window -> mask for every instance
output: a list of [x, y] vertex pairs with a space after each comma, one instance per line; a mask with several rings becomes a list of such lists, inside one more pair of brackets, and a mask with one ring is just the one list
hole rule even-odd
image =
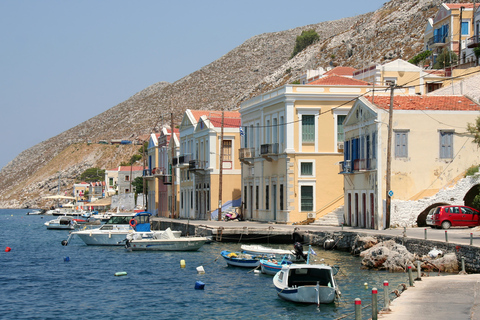
[[311, 162], [301, 162], [300, 167], [301, 165], [301, 173], [299, 173], [303, 176], [312, 176], [313, 174], [313, 163]]
[[407, 158], [408, 156], [408, 131], [395, 131], [395, 157], [398, 158]]
[[301, 186], [301, 211], [312, 211], [313, 209], [313, 186]]
[[273, 143], [277, 143], [278, 141], [278, 122], [277, 118], [273, 118], [273, 124], [272, 128], [273, 136]]
[[385, 77], [384, 80], [386, 86], [388, 86], [395, 85], [397, 80], [395, 77], [390, 77], [392, 78]]
[[302, 115], [302, 141], [305, 142], [314, 142], [315, 140], [315, 116], [313, 115]]
[[346, 116], [347, 115], [337, 115], [337, 142], [343, 142], [344, 140], [344, 134], [343, 121], [345, 120]]
[[265, 192], [265, 209], [268, 210], [269, 210], [269, 187], [270, 186], [266, 185], [265, 190], [266, 194]]
[[223, 160], [226, 161], [232, 161], [232, 140], [223, 140]]
[[130, 176], [128, 175], [125, 176], [125, 181], [130, 181]]
[[284, 210], [284, 195], [283, 184], [280, 184], [280, 210]]
[[271, 129], [272, 129], [270, 125], [270, 120], [268, 120], [266, 121], [266, 125], [265, 132], [266, 130], [265, 139], [266, 139], [265, 142], [266, 144], [270, 144], [271, 142]]
[[453, 157], [453, 132], [451, 131], [440, 131], [440, 158], [443, 159], [452, 159]]
[[259, 186], [256, 186], [256, 200], [255, 198], [256, 208], [258, 211], [259, 207]]
[[114, 179], [113, 178], [109, 178], [109, 186], [113, 186], [114, 184]]
[[469, 35], [469, 22], [467, 21], [462, 21], [461, 26], [461, 34], [464, 35]]
[[244, 186], [244, 208], [247, 209], [247, 186]]

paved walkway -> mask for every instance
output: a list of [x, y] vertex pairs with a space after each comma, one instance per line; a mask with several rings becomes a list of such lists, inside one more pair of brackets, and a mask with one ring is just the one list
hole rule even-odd
[[[245, 221], [231, 221], [227, 222], [221, 221], [188, 220], [189, 225], [200, 225], [207, 226], [211, 228], [217, 228], [221, 227], [228, 228], [241, 228], [248, 227], [249, 229], [262, 228], [272, 228], [275, 230], [284, 230], [292, 233], [296, 227], [300, 231], [327, 231], [334, 232], [342, 230], [369, 234], [374, 235], [378, 234], [403, 237], [404, 232], [404, 228], [399, 228], [384, 230], [375, 230], [353, 227], [342, 227], [311, 225], [288, 225], [280, 224]], [[472, 228], [451, 228], [447, 230], [447, 234], [448, 242], [457, 244], [470, 245], [470, 238], [472, 233], [473, 242], [471, 243], [475, 246], [480, 246], [480, 227]], [[427, 228], [407, 228], [405, 233], [407, 237], [421, 239], [425, 239], [425, 229], [427, 234], [427, 239], [445, 242], [446, 238], [445, 234], [445, 230], [439, 229], [433, 229], [429, 227]], [[170, 221], [187, 223], [187, 220], [181, 219], [154, 218], [154, 220]]]
[[400, 295], [401, 296], [391, 302], [390, 308], [390, 312], [380, 314], [378, 318], [384, 320], [428, 319], [443, 320], [447, 320], [480, 319], [480, 274], [471, 274], [469, 275], [456, 275], [433, 277], [425, 277], [420, 281], [415, 282], [414, 287], [410, 287]]

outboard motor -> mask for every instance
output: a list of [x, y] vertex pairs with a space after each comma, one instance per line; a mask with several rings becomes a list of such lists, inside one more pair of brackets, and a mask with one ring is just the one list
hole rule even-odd
[[294, 247], [294, 253], [297, 260], [300, 260], [302, 258], [305, 260], [307, 260], [307, 256], [303, 251], [303, 245], [299, 242], [295, 242]]

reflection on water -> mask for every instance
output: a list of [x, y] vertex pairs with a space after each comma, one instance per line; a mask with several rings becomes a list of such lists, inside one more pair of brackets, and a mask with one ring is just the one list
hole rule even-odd
[[[361, 298], [364, 305], [370, 303], [372, 287], [378, 287], [379, 298], [383, 297], [383, 280], [389, 281], [391, 290], [401, 283], [408, 283], [408, 275], [360, 270], [360, 259], [344, 252], [326, 251], [314, 246], [317, 256], [312, 259], [341, 267], [336, 279], [343, 297], [334, 304], [321, 306], [297, 304], [279, 299], [272, 283], [272, 276], [257, 274], [246, 269], [229, 267], [220, 255], [221, 250], [240, 250], [240, 243], [214, 243], [205, 245], [197, 252], [128, 252], [122, 247], [100, 247], [86, 246], [79, 238], [73, 238], [68, 246], [62, 247], [61, 240], [68, 238], [68, 232], [60, 230], [46, 230], [43, 223], [53, 217], [26, 215], [27, 210], [0, 210], [0, 221], [4, 227], [1, 238], [0, 279], [0, 307], [6, 319], [30, 319], [34, 315], [39, 318], [86, 319], [176, 319], [180, 318], [199, 319], [273, 319], [335, 319], [354, 311], [354, 298]], [[196, 280], [205, 282], [205, 290], [193, 290]], [[371, 309], [364, 309], [363, 319], [371, 318]], [[204, 266], [205, 274], [197, 274], [196, 266]], [[115, 277], [114, 272], [127, 271], [127, 276]], [[270, 245], [291, 250], [293, 245]], [[185, 260], [187, 268], [180, 268], [180, 260]], [[3, 251], [7, 245], [13, 250], [8, 253]], [[379, 301], [379, 307], [383, 307], [383, 301]], [[69, 256], [69, 263], [63, 260]], [[363, 285], [366, 281], [368, 289]]]

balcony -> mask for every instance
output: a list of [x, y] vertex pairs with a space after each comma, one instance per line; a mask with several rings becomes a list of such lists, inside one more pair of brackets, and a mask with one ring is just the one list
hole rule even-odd
[[253, 163], [253, 159], [255, 156], [255, 149], [253, 148], [242, 148], [240, 149], [239, 150], [239, 160], [243, 163], [248, 165], [252, 165]]
[[160, 180], [162, 181], [164, 185], [171, 185], [172, 183], [172, 175], [168, 174], [170, 175], [163, 175], [162, 179]]
[[445, 46], [448, 38], [448, 34], [436, 34], [438, 35], [434, 35], [432, 43], [430, 44], [430, 38], [429, 41], [429, 45], [430, 45], [433, 47], [441, 47]]
[[273, 143], [271, 144], [265, 144], [261, 145], [261, 156], [270, 162], [274, 160], [274, 157], [278, 155], [278, 143]]
[[190, 160], [188, 169], [189, 171], [193, 171], [195, 173], [199, 173], [201, 174], [206, 172], [208, 166], [208, 162], [206, 161], [194, 160]]
[[373, 170], [377, 169], [377, 160], [375, 159], [356, 159], [354, 160], [347, 160], [339, 162], [340, 167], [340, 171], [339, 174], [347, 174]]
[[353, 171], [351, 165], [351, 160], [347, 160], [339, 162], [340, 167], [340, 171], [339, 174], [345, 174], [352, 173]]
[[181, 166], [189, 165], [190, 160], [192, 159], [192, 155], [190, 154], [183, 154], [178, 157], [178, 165]]
[[178, 157], [174, 157], [172, 160], [172, 165], [175, 166], [178, 164], [179, 160], [179, 158]]
[[480, 36], [478, 35], [471, 37], [466, 40], [466, 44], [468, 48], [474, 48], [479, 46], [479, 40]]

